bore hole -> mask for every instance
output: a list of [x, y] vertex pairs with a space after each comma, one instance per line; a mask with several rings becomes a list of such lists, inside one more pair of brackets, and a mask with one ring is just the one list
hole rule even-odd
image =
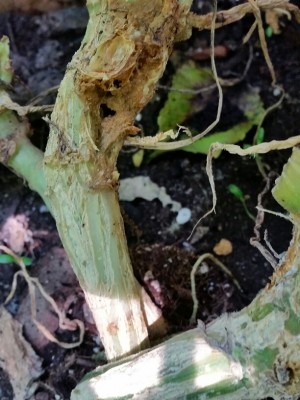
[[113, 82], [114, 87], [116, 88], [120, 88], [121, 86], [121, 81], [117, 79], [116, 78]]
[[110, 108], [105, 104], [101, 104], [100, 107], [100, 115], [103, 119], [104, 118], [111, 116], [114, 116], [116, 112]]
[[288, 367], [287, 366], [287, 370], [290, 380], [293, 380], [294, 378], [294, 372], [292, 368]]

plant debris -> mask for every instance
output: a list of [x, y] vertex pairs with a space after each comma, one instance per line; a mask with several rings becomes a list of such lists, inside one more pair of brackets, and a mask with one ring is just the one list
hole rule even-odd
[[[6, 311], [4, 307], [0, 307], [0, 324], [1, 328], [0, 333], [0, 367], [5, 370], [9, 377], [10, 383], [13, 389], [14, 395], [14, 400], [24, 400], [35, 391], [35, 386], [31, 383], [43, 373], [42, 363], [42, 359], [36, 355], [30, 344], [25, 340], [22, 334], [22, 325], [12, 318], [11, 314]], [[1, 398], [3, 398], [1, 394], [1, 386], [0, 391]]]

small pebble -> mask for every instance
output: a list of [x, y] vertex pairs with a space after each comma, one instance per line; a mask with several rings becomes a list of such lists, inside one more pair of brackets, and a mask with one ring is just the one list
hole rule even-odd
[[182, 225], [188, 222], [191, 218], [191, 210], [188, 208], [181, 208], [178, 213], [176, 218], [176, 222], [180, 225]]
[[42, 205], [39, 207], [39, 211], [41, 214], [45, 213], [49, 213], [49, 210], [47, 206], [46, 205]]
[[142, 120], [142, 114], [140, 113], [138, 113], [135, 118], [136, 121], [139, 122]]
[[209, 268], [207, 264], [203, 264], [199, 269], [200, 274], [206, 274], [209, 270]]
[[282, 92], [280, 88], [279, 87], [275, 87], [273, 91], [273, 95], [276, 97], [278, 97]]

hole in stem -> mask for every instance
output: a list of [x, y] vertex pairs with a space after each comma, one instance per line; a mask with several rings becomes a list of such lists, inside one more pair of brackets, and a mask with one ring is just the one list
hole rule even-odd
[[103, 119], [104, 118], [111, 116], [113, 116], [117, 113], [115, 111], [110, 108], [109, 108], [105, 103], [100, 105], [100, 115]]

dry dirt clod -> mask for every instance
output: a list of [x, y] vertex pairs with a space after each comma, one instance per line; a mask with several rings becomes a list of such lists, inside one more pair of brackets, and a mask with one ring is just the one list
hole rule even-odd
[[226, 256], [232, 253], [233, 247], [231, 242], [227, 239], [222, 238], [214, 247], [213, 249], [214, 253], [218, 255], [219, 256]]

